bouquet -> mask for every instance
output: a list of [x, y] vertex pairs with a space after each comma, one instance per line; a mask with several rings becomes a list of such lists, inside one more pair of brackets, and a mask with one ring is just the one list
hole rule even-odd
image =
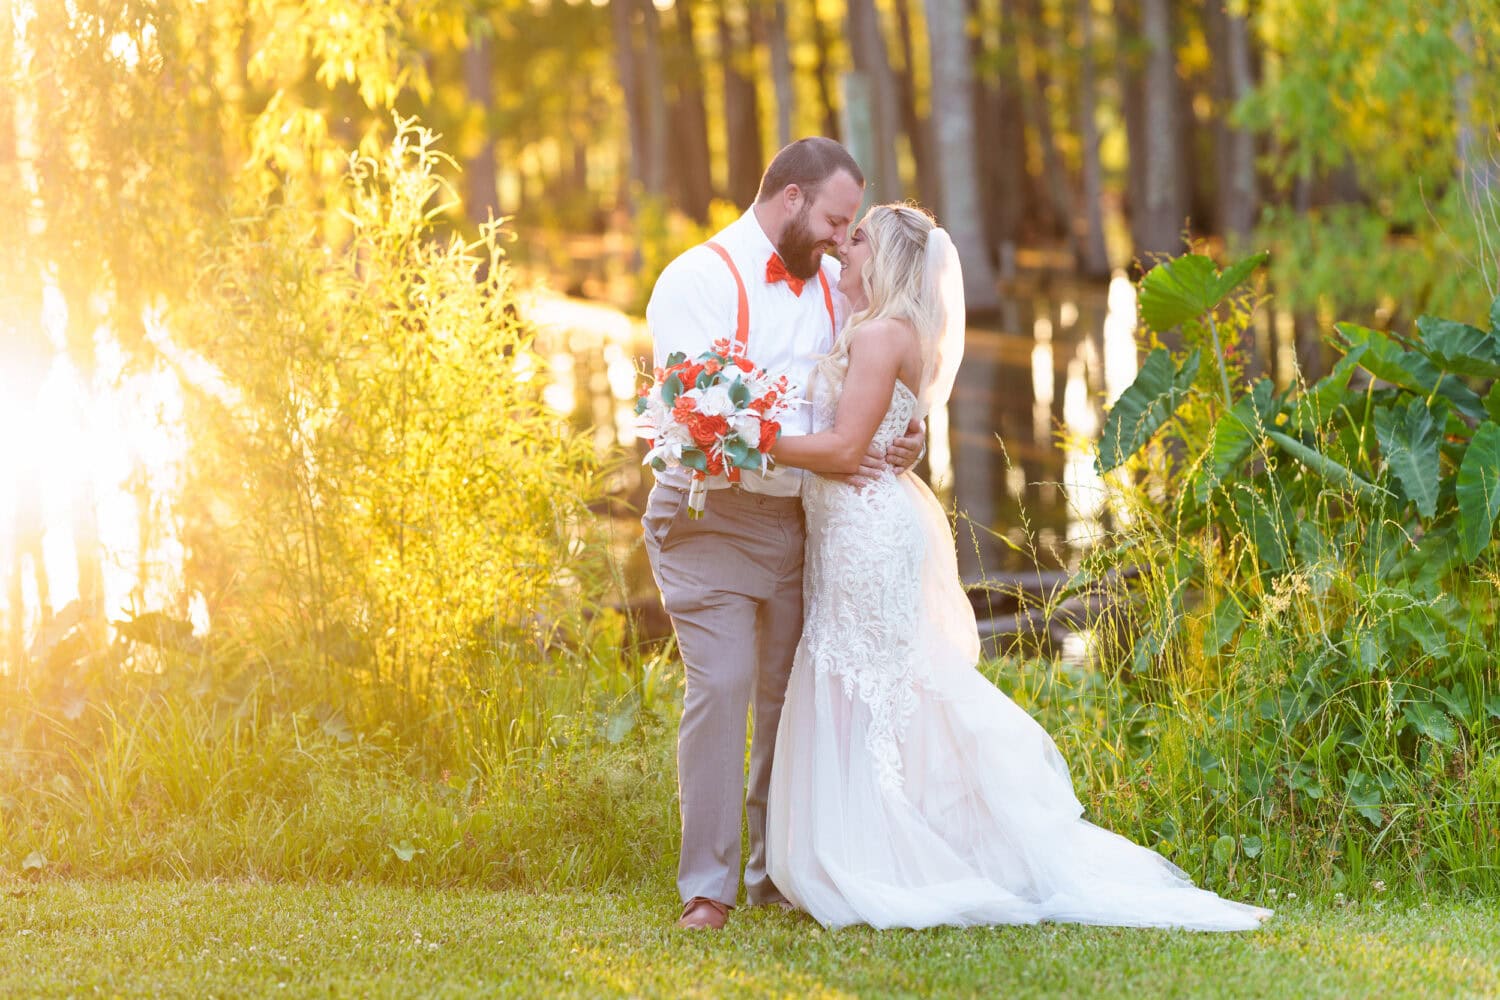
[[748, 359], [741, 344], [720, 338], [711, 349], [690, 362], [682, 351], [669, 355], [666, 367], [656, 367], [652, 384], [641, 391], [636, 407], [642, 436], [649, 437], [652, 446], [643, 462], [659, 472], [675, 466], [693, 470], [688, 499], [689, 518], [700, 519], [705, 508], [708, 475], [725, 475], [730, 482], [739, 482], [741, 471], [769, 469], [769, 451], [781, 431], [780, 416], [803, 401], [793, 398], [786, 375], [774, 379]]

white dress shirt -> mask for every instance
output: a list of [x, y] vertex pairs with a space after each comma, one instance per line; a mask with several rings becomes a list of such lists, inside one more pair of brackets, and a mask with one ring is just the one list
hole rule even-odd
[[[816, 362], [832, 348], [836, 328], [847, 317], [848, 304], [836, 287], [841, 264], [825, 255], [821, 265], [834, 299], [834, 323], [830, 318], [821, 284], [815, 275], [805, 282], [799, 296], [785, 283], [768, 284], [765, 279], [767, 261], [777, 251], [751, 209], [712, 238], [729, 253], [744, 283], [749, 315], [748, 357], [772, 376], [787, 375], [794, 389], [793, 395], [804, 400]], [[738, 313], [738, 287], [726, 262], [708, 246], [698, 245], [673, 260], [659, 276], [646, 309], [646, 319], [654, 343], [654, 365], [661, 367], [669, 355], [680, 350], [691, 359], [712, 348], [714, 340], [735, 337]], [[777, 497], [800, 494], [801, 471], [777, 466], [767, 473], [742, 472], [742, 489]], [[781, 417], [782, 435], [803, 435], [811, 430], [811, 406], [804, 402]], [[678, 467], [655, 474], [659, 483], [685, 489], [692, 473]], [[727, 487], [725, 476], [709, 476], [710, 489]]]

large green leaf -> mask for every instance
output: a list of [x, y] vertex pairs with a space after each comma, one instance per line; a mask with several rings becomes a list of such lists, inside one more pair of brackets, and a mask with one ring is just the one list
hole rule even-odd
[[1338, 323], [1336, 329], [1343, 339], [1347, 349], [1351, 350], [1358, 344], [1367, 348], [1360, 361], [1361, 366], [1379, 379], [1423, 395], [1430, 395], [1435, 389], [1447, 398], [1466, 416], [1477, 420], [1486, 417], [1486, 411], [1480, 398], [1458, 380], [1444, 378], [1432, 362], [1418, 352], [1403, 349], [1388, 334], [1351, 323]]
[[1132, 385], [1120, 396], [1107, 415], [1100, 439], [1096, 467], [1100, 473], [1108, 472], [1122, 464], [1139, 451], [1174, 413], [1197, 374], [1202, 354], [1195, 349], [1175, 372], [1170, 355], [1164, 348], [1157, 348], [1148, 355]]
[[1386, 461], [1401, 486], [1406, 497], [1415, 503], [1418, 513], [1424, 520], [1432, 517], [1436, 509], [1440, 485], [1438, 428], [1424, 398], [1414, 396], [1406, 407], [1380, 408], [1374, 412], [1375, 433]]
[[1188, 254], [1163, 263], [1149, 271], [1141, 281], [1139, 298], [1141, 317], [1148, 327], [1158, 333], [1164, 333], [1184, 322], [1202, 315], [1212, 309], [1217, 303], [1213, 296], [1217, 275], [1212, 259], [1202, 255]]
[[1453, 745], [1457, 739], [1457, 733], [1450, 719], [1441, 709], [1431, 703], [1414, 701], [1406, 704], [1403, 708], [1403, 716], [1418, 732], [1439, 743], [1446, 745]]
[[1492, 303], [1489, 315], [1490, 326], [1492, 333], [1500, 334], [1500, 296], [1497, 296]]
[[1350, 380], [1354, 371], [1368, 350], [1368, 344], [1355, 344], [1336, 364], [1332, 372], [1321, 379], [1298, 398], [1291, 414], [1291, 426], [1297, 434], [1311, 433], [1328, 421], [1337, 410], [1346, 400]]
[[1265, 428], [1269, 426], [1276, 407], [1271, 380], [1261, 378], [1250, 392], [1240, 398], [1231, 409], [1221, 414], [1214, 426], [1212, 446], [1206, 460], [1199, 465], [1194, 475], [1193, 494], [1199, 503], [1205, 503], [1211, 493], [1250, 453]]
[[1267, 261], [1269, 257], [1269, 251], [1263, 251], [1245, 258], [1225, 268], [1218, 278], [1216, 288], [1216, 299], [1220, 301]]
[[1462, 553], [1466, 561], [1472, 562], [1489, 544], [1496, 515], [1500, 513], [1500, 424], [1488, 421], [1480, 425], [1472, 437], [1457, 476], [1456, 493], [1460, 513]]
[[1206, 626], [1203, 636], [1203, 650], [1205, 657], [1213, 657], [1231, 640], [1245, 619], [1238, 594], [1230, 593], [1220, 600]]
[[1301, 443], [1280, 432], [1270, 431], [1267, 436], [1304, 466], [1331, 481], [1354, 490], [1368, 499], [1374, 499], [1387, 492], [1357, 475], [1340, 463]]
[[1239, 532], [1253, 546], [1253, 552], [1259, 563], [1273, 572], [1279, 572], [1286, 568], [1288, 555], [1291, 550], [1291, 534], [1295, 516], [1286, 501], [1284, 492], [1259, 490], [1247, 483], [1238, 483], [1233, 490], [1232, 499], [1235, 518]]
[[1200, 317], [1214, 309], [1227, 295], [1267, 259], [1268, 254], [1261, 253], [1237, 262], [1220, 274], [1209, 257], [1197, 254], [1187, 254], [1159, 265], [1146, 274], [1141, 283], [1139, 300], [1142, 319], [1149, 328], [1159, 333], [1164, 333], [1186, 321]]
[[1422, 336], [1415, 347], [1438, 368], [1458, 375], [1492, 378], [1500, 376], [1500, 333], [1488, 332], [1460, 322], [1421, 315], [1416, 322]]

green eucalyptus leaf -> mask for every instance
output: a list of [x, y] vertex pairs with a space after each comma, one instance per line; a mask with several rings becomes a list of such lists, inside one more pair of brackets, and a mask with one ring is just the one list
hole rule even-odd
[[731, 401], [736, 407], [741, 408], [748, 406], [751, 398], [750, 391], [741, 378], [736, 376], [729, 389], [729, 396]]
[[1267, 436], [1304, 466], [1331, 481], [1354, 490], [1365, 498], [1373, 500], [1388, 492], [1364, 479], [1342, 464], [1279, 432], [1270, 431]]
[[682, 363], [687, 359], [686, 353], [682, 351], [676, 351], [669, 354], [666, 359], [664, 367], [669, 368]]
[[729, 464], [742, 469], [749, 467], [749, 455], [752, 450], [750, 446], [738, 437], [734, 436], [725, 440], [723, 448], [725, 457]]
[[682, 453], [681, 464], [685, 467], [700, 472], [707, 472], [707, 457], [699, 448], [685, 448]]
[[1461, 549], [1465, 561], [1472, 562], [1487, 547], [1491, 539], [1495, 518], [1500, 512], [1500, 424], [1486, 421], [1474, 432], [1457, 475], [1456, 496], [1460, 514]]
[[1375, 432], [1384, 457], [1407, 497], [1415, 504], [1419, 515], [1426, 521], [1435, 513], [1440, 485], [1438, 428], [1423, 397], [1413, 397], [1404, 409], [1379, 408], [1374, 413]]
[[677, 397], [683, 392], [683, 383], [677, 374], [673, 373], [665, 379], [662, 386], [661, 395], [664, 404], [669, 407], [673, 406]]
[[1416, 349], [1438, 368], [1458, 375], [1492, 378], [1500, 376], [1500, 334], [1485, 331], [1461, 322], [1425, 316], [1420, 316], [1416, 324], [1422, 335]]
[[1108, 472], [1122, 464], [1143, 447], [1170, 418], [1178, 407], [1197, 374], [1201, 359], [1201, 352], [1194, 350], [1179, 369], [1174, 370], [1170, 354], [1163, 348], [1157, 348], [1148, 355], [1135, 380], [1109, 410], [1099, 442], [1096, 467], [1100, 473]]

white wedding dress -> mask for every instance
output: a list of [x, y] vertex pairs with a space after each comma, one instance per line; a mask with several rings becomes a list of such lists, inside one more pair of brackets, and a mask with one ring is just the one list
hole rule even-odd
[[[805, 622], [780, 720], [768, 803], [767, 846], [770, 878], [788, 899], [829, 928], [861, 923], [880, 928], [1059, 922], [1236, 930], [1256, 927], [1270, 912], [1196, 889], [1181, 870], [1157, 854], [1085, 821], [1064, 762], [1047, 732], [977, 671], [979, 644], [974, 615], [960, 584], [949, 524], [934, 496], [917, 477], [887, 475], [862, 490], [809, 474], [803, 492], [806, 519]], [[917, 407], [917, 395], [899, 381], [874, 441], [883, 448], [902, 432]], [[819, 372], [813, 399], [816, 430], [831, 426], [841, 385]]]

